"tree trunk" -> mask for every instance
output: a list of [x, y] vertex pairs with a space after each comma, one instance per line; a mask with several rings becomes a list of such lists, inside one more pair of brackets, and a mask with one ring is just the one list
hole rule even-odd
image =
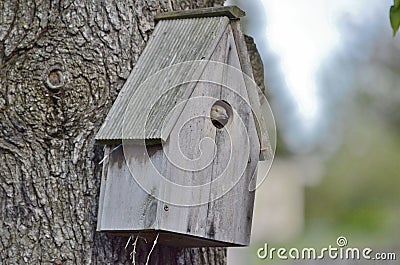
[[[101, 170], [102, 147], [94, 145], [94, 136], [144, 47], [154, 26], [153, 19], [156, 12], [221, 5], [224, 0], [194, 0], [190, 1], [168, 0], [30, 0], [0, 0], [0, 211], [0, 264], [131, 264], [132, 243], [126, 249], [127, 238], [102, 234], [95, 231]], [[226, 264], [226, 250], [217, 248], [191, 249], [174, 249], [156, 245], [150, 256], [150, 264]], [[136, 264], [145, 264], [153, 244], [139, 239], [135, 257]]]

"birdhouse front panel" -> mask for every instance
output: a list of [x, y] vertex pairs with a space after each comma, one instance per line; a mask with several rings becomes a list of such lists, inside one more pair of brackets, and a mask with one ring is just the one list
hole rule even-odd
[[[255, 117], [259, 107], [259, 100], [253, 86], [249, 85], [249, 63], [243, 38], [238, 26], [238, 10], [225, 7], [213, 10], [210, 16], [199, 18], [188, 17], [185, 12], [166, 16], [167, 20], [159, 21], [151, 39], [113, 106], [96, 139], [106, 145], [99, 205], [98, 230], [125, 235], [139, 234], [144, 237], [159, 235], [159, 242], [166, 245], [191, 247], [212, 246], [240, 246], [249, 244], [254, 200], [254, 188], [262, 138], [260, 123]], [[200, 9], [198, 15], [205, 16], [205, 12]]]

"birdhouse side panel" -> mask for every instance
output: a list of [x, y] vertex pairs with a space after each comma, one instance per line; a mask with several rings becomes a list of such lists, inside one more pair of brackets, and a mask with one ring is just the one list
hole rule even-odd
[[[106, 172], [102, 172], [106, 176], [104, 185], [104, 189], [100, 195], [103, 199], [100, 212], [99, 231], [113, 231], [130, 233], [132, 231], [147, 229], [155, 229], [157, 226], [157, 213], [158, 201], [156, 198], [159, 192], [158, 182], [156, 178], [152, 179], [153, 169], [148, 165], [151, 165], [150, 161], [146, 161], [142, 153], [144, 146], [137, 146], [127, 144], [109, 154], [108, 163], [105, 167]], [[162, 160], [162, 148], [158, 146], [150, 146], [152, 154], [153, 163]], [[147, 177], [146, 183], [138, 183], [138, 175]], [[148, 192], [141, 186], [151, 187]]]
[[104, 204], [104, 200], [106, 183], [108, 170], [109, 155], [111, 148], [108, 144], [104, 148], [104, 157], [101, 163], [103, 163], [102, 166], [102, 172], [100, 190], [99, 199], [98, 214], [96, 231], [101, 231], [101, 227], [102, 227], [101, 223], [103, 214]]

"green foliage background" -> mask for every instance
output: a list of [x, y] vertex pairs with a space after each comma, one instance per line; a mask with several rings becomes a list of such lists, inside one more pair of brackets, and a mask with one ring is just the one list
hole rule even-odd
[[399, 28], [400, 24], [400, 0], [394, 0], [394, 4], [390, 7], [389, 16], [390, 16], [390, 20], [393, 31], [393, 36], [395, 36]]

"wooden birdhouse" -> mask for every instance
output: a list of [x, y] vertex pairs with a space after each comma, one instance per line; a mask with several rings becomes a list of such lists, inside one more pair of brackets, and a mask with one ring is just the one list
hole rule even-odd
[[240, 29], [239, 19], [245, 13], [236, 7], [221, 7], [160, 14], [156, 19], [157, 24], [143, 52], [118, 96], [96, 137], [98, 143], [105, 145], [97, 231], [153, 238], [158, 235], [160, 244], [184, 247], [220, 246], [241, 246], [249, 244], [251, 229], [254, 198], [254, 189], [258, 160], [266, 158], [267, 142], [260, 107], [260, 98], [253, 77], [243, 35]]

